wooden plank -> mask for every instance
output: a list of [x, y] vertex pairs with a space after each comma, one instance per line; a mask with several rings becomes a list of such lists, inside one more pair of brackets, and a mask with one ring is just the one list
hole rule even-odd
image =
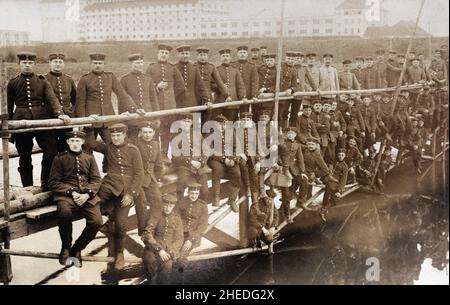
[[36, 209], [26, 212], [26, 217], [29, 219], [37, 220], [38, 219], [49, 216], [56, 213], [57, 211], [57, 206], [52, 205], [54, 206], [48, 206]]
[[220, 230], [215, 227], [213, 227], [208, 233], [203, 236], [204, 237], [209, 240], [216, 244], [224, 249], [234, 248], [239, 247], [240, 243], [240, 241], [227, 233]]

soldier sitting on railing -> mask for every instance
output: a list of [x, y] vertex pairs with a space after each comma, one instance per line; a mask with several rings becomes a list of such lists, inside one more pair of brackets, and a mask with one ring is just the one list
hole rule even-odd
[[[109, 241], [109, 256], [113, 255], [115, 259], [114, 266], [115, 270], [120, 270], [124, 268], [124, 244], [126, 236], [129, 210], [134, 203], [137, 207], [136, 209], [138, 221], [138, 234], [141, 235], [145, 225], [145, 214], [143, 215], [138, 211], [144, 211], [145, 195], [142, 189], [142, 185], [144, 177], [144, 169], [140, 152], [136, 146], [126, 142], [127, 126], [120, 123], [111, 125], [108, 129], [111, 136], [111, 143], [105, 144], [101, 142], [96, 142], [94, 149], [104, 154], [104, 164], [107, 174], [104, 178], [98, 194], [101, 200], [102, 208], [102, 212], [108, 215], [110, 219], [109, 226], [109, 234], [114, 230], [113, 237]], [[111, 221], [114, 223], [114, 229], [112, 229]]]
[[212, 188], [213, 208], [216, 209], [220, 208], [221, 180], [226, 177], [232, 185], [228, 197], [228, 201], [227, 203], [231, 208], [233, 212], [237, 213], [239, 210], [237, 203], [239, 192], [241, 185], [241, 177], [239, 165], [239, 161], [240, 157], [235, 155], [235, 146], [228, 156], [226, 149], [226, 139], [225, 135], [227, 118], [222, 115], [218, 115], [215, 120], [218, 124], [218, 126], [221, 130], [221, 135], [222, 141], [220, 151], [216, 151], [218, 147], [214, 147], [215, 154], [209, 158], [208, 163], [209, 166], [212, 170]]
[[[174, 156], [173, 157], [172, 161], [176, 169], [178, 175], [177, 188], [177, 197], [178, 201], [181, 201], [184, 195], [184, 191], [189, 183], [195, 182], [201, 184], [201, 199], [209, 203], [209, 195], [207, 171], [207, 166], [206, 166], [208, 158], [201, 153], [201, 147], [195, 147], [202, 144], [202, 135], [199, 133], [200, 143], [195, 143], [193, 127], [193, 113], [181, 113], [178, 117], [182, 125], [182, 130], [181, 132], [185, 138], [188, 145], [188, 151], [183, 151], [182, 147], [178, 147], [180, 150], [180, 155]], [[176, 149], [172, 146], [172, 155]]]
[[[82, 151], [82, 146], [85, 140], [85, 133], [78, 131], [73, 131], [66, 134], [69, 150], [61, 153], [54, 159], [50, 174], [49, 183], [50, 190], [54, 192], [54, 200], [58, 207], [58, 220], [59, 231], [62, 243], [62, 248], [59, 257], [59, 261], [61, 265], [67, 265], [69, 256], [78, 259], [74, 266], [82, 268], [81, 252], [95, 237], [103, 222], [100, 209], [99, 199], [96, 195], [100, 187], [102, 180], [95, 160], [93, 156]], [[73, 213], [78, 210], [81, 211], [82, 215], [86, 218], [86, 226], [79, 238], [72, 246], [72, 219]]]
[[[135, 144], [138, 147], [141, 154], [144, 170], [143, 188], [146, 198], [146, 204], [136, 206], [137, 212], [138, 215], [142, 215], [142, 222], [146, 224], [150, 214], [159, 214], [162, 210], [162, 201], [161, 199], [162, 195], [160, 189], [160, 179], [163, 174], [164, 168], [162, 161], [160, 147], [160, 142], [156, 137], [156, 133], [159, 126], [159, 121], [154, 122], [143, 122], [139, 125], [138, 138]], [[146, 206], [150, 206], [150, 210], [148, 212]], [[143, 211], [138, 209], [143, 208]]]
[[[320, 151], [323, 157], [328, 149], [329, 141], [329, 135], [331, 126], [330, 120], [330, 116], [322, 111], [323, 107], [322, 102], [316, 100], [313, 105], [313, 112], [311, 115], [311, 119], [314, 123], [316, 129], [318, 133], [318, 137], [320, 144]], [[323, 103], [327, 103], [328, 105], [335, 100], [329, 99], [325, 99]]]
[[382, 156], [381, 157], [379, 169], [379, 174], [377, 177], [378, 181], [378, 185], [379, 185], [381, 189], [383, 187], [386, 175], [390, 168], [394, 163], [394, 161], [392, 155], [392, 147], [388, 145], [389, 146], [386, 146]]
[[388, 94], [386, 100], [383, 95], [385, 94], [375, 93], [372, 95], [373, 99], [371, 106], [374, 111], [376, 120], [376, 140], [380, 140], [385, 137], [388, 141], [392, 142], [392, 139], [389, 133], [390, 131], [390, 120], [388, 119], [391, 115], [390, 110], [390, 99]]
[[420, 92], [417, 99], [413, 105], [413, 110], [412, 108], [413, 113], [421, 115], [425, 123], [426, 128], [432, 129], [433, 114], [435, 109], [435, 104], [434, 95], [430, 93], [431, 88], [429, 86], [425, 86]]
[[361, 113], [359, 109], [355, 104], [354, 99], [350, 98], [346, 100], [347, 106], [343, 113], [347, 121], [347, 128], [345, 134], [353, 136], [357, 139], [358, 147], [362, 151], [364, 141], [366, 136], [365, 131], [365, 125], [364, 120]]
[[360, 165], [362, 161], [363, 157], [357, 145], [356, 137], [351, 135], [347, 137], [346, 157], [345, 161], [349, 168], [348, 181], [348, 182], [352, 183], [356, 183], [356, 171], [357, 169]]
[[423, 141], [422, 140], [421, 135], [419, 131], [418, 124], [418, 119], [415, 117], [411, 117], [411, 128], [407, 132], [405, 142], [406, 145], [405, 148], [408, 149], [411, 155], [413, 163], [416, 169], [418, 174], [420, 175], [422, 171], [421, 170], [422, 146]]
[[376, 166], [376, 155], [377, 157], [376, 149], [372, 146], [368, 148], [368, 151], [364, 158], [359, 167], [357, 167], [356, 173], [356, 177], [359, 184], [365, 186], [371, 186], [373, 177], [374, 177]]
[[145, 247], [143, 258], [145, 273], [148, 283], [151, 284], [154, 277], [157, 276], [156, 283], [165, 285], [169, 284], [171, 280], [171, 273], [173, 264], [179, 257], [181, 248], [183, 244], [183, 225], [179, 212], [174, 210], [177, 204], [176, 196], [166, 194], [163, 198], [163, 211], [158, 215], [152, 215], [142, 237]]
[[308, 105], [303, 105], [303, 109], [302, 114], [297, 120], [296, 128], [297, 130], [297, 138], [301, 144], [305, 147], [306, 147], [307, 139], [312, 136], [317, 138], [319, 135], [316, 129], [315, 124], [311, 117], [312, 113], [312, 108]]
[[188, 263], [187, 258], [194, 248], [196, 248], [200, 246], [202, 236], [208, 226], [208, 210], [207, 203], [199, 198], [201, 194], [202, 185], [194, 182], [189, 184], [188, 185], [188, 197], [183, 198], [182, 201], [178, 203], [178, 208], [184, 228], [184, 242], [180, 252], [180, 257], [178, 260], [178, 266], [181, 270], [187, 267]]
[[320, 215], [323, 221], [326, 222], [326, 216], [328, 213], [329, 208], [336, 204], [336, 201], [341, 197], [344, 192], [346, 184], [347, 184], [348, 168], [347, 164], [345, 163], [346, 153], [346, 149], [339, 149], [337, 153], [337, 160], [333, 167], [331, 176], [339, 182], [330, 182], [326, 188], [324, 194], [322, 207], [320, 210]]
[[274, 203], [274, 199], [276, 195], [276, 193], [272, 191], [268, 191], [266, 196], [260, 198], [257, 204], [253, 204], [250, 210], [249, 220], [248, 235], [250, 242], [253, 247], [261, 247], [261, 241], [268, 245], [273, 242], [276, 237], [275, 234], [275, 230], [279, 223], [279, 215]]

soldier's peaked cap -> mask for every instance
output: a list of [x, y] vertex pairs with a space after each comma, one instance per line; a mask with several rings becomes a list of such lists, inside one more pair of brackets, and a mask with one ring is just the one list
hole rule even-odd
[[269, 110], [263, 110], [260, 112], [260, 116], [269, 116], [270, 118], [271, 114], [271, 111]]
[[139, 124], [139, 128], [150, 128], [154, 130], [158, 129], [160, 125], [159, 121], [144, 121]]
[[389, 53], [392, 54], [397, 54], [397, 51], [393, 50], [390, 50]]
[[215, 117], [215, 121], [220, 122], [218, 123], [223, 123], [229, 120], [223, 115], [221, 114]]
[[138, 53], [134, 54], [132, 54], [128, 56], [128, 60], [131, 62], [138, 60], [143, 60], [144, 58], [144, 56], [142, 54]]
[[178, 52], [191, 51], [191, 46], [187, 45], [182, 45], [178, 47], [177, 46], [177, 50]]
[[330, 53], [325, 53], [323, 56], [323, 58], [334, 58], [334, 55]]
[[97, 60], [102, 61], [106, 59], [106, 54], [101, 52], [92, 52], [94, 53], [89, 53], [89, 56], [91, 60]]
[[354, 136], [351, 135], [347, 137], [347, 140], [355, 140], [356, 142], [357, 138]]
[[24, 60], [26, 60], [35, 61], [37, 57], [37, 53], [27, 52], [23, 51], [25, 52], [19, 52], [17, 55], [19, 61]]
[[343, 153], [346, 154], [346, 150], [342, 148], [340, 149], [338, 149], [337, 154]]
[[221, 55], [224, 54], [231, 54], [231, 49], [229, 48], [226, 48], [219, 50], [219, 54]]
[[286, 127], [285, 129], [284, 127], [284, 132], [286, 133], [290, 132], [294, 132], [296, 133], [298, 132], [296, 127]]
[[379, 55], [384, 55], [386, 53], [384, 49], [380, 49], [376, 51], [376, 54]]
[[127, 130], [127, 126], [124, 124], [120, 123], [116, 123], [108, 127], [110, 133], [117, 133], [126, 132]]
[[49, 53], [48, 60], [51, 61], [57, 59], [65, 60], [66, 58], [66, 56], [62, 53], [51, 53], [50, 55]]
[[305, 57], [305, 53], [304, 53], [300, 51], [295, 51], [297, 52], [294, 52], [296, 57]]
[[67, 139], [74, 138], [76, 138], [85, 139], [86, 135], [84, 132], [80, 131], [70, 131], [65, 134]]
[[268, 47], [266, 46], [261, 46], [260, 49], [268, 49]]
[[242, 119], [246, 118], [250, 118], [250, 120], [253, 116], [253, 114], [249, 112], [244, 112], [240, 114], [240, 118]]
[[319, 144], [319, 142], [320, 142], [318, 138], [314, 137], [309, 137], [305, 140], [309, 143], [311, 142], [314, 143]]
[[265, 56], [266, 60], [268, 58], [276, 58], [276, 54], [274, 53], [270, 53]]
[[197, 190], [201, 188], [202, 186], [201, 184], [194, 182], [192, 182], [188, 184], [187, 187], [191, 190]]
[[179, 120], [187, 120], [185, 119], [193, 120], [193, 114], [188, 112], [186, 113], [180, 113], [178, 116]]
[[158, 50], [165, 50], [170, 52], [170, 50], [171, 52], [173, 48], [169, 45], [165, 44], [159, 44], [158, 46]]
[[344, 60], [343, 63], [343, 65], [352, 64], [352, 61], [350, 60]]
[[162, 199], [164, 203], [176, 204], [177, 202], [177, 197], [171, 194], [167, 194], [163, 196]]
[[289, 57], [293, 57], [297, 56], [297, 52], [293, 51], [286, 51], [286, 56]]
[[256, 47], [254, 47], [250, 49], [252, 50], [250, 51], [259, 51], [260, 49]]
[[355, 61], [364, 61], [365, 59], [361, 56], [357, 56], [356, 58], [355, 56]]
[[312, 57], [316, 57], [317, 55], [318, 54], [311, 52], [313, 53], [308, 53], [306, 56], [306, 57], [311, 58]]
[[248, 46], [242, 45], [240, 46], [239, 46], [236, 48], [238, 51], [243, 50], [248, 51]]
[[210, 51], [210, 49], [206, 47], [201, 46], [203, 47], [199, 47], [195, 50], [199, 53], [209, 53]]

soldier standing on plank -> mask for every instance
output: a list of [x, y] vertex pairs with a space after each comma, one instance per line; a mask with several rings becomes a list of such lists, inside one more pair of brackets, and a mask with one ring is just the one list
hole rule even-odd
[[[48, 56], [50, 67], [50, 72], [44, 75], [50, 84], [63, 109], [64, 114], [70, 117], [74, 117], [74, 107], [76, 100], [76, 88], [74, 80], [69, 76], [63, 73], [66, 57], [63, 53], [53, 53]], [[57, 138], [58, 152], [62, 152], [68, 149], [68, 146], [66, 142], [66, 133], [71, 129], [62, 129], [54, 131]]]
[[[133, 100], [137, 108], [136, 113], [143, 114], [146, 112], [159, 111], [160, 109], [153, 79], [148, 75], [144, 73], [144, 56], [141, 54], [132, 54], [128, 56], [131, 68], [131, 71], [125, 75], [121, 77], [120, 82], [125, 91]], [[139, 121], [130, 121], [128, 124], [128, 136], [130, 140], [136, 140], [139, 132]]]
[[[153, 80], [156, 85], [156, 89], [160, 108], [162, 110], [174, 109], [177, 108], [177, 103], [184, 97], [185, 91], [184, 81], [182, 76], [178, 69], [172, 64], [168, 62], [172, 48], [171, 46], [164, 44], [160, 44], [158, 47], [158, 62], [150, 64], [147, 73]], [[169, 144], [172, 138], [172, 134], [170, 132], [170, 127], [176, 119], [176, 115], [170, 115], [162, 117], [160, 130], [161, 136], [161, 153], [163, 162], [170, 163], [168, 156]]]
[[[55, 95], [50, 84], [43, 75], [35, 75], [34, 70], [37, 55], [29, 52], [21, 52], [17, 54], [21, 73], [7, 83], [7, 96], [8, 120], [37, 120], [54, 118], [58, 118], [66, 122], [70, 122], [70, 117], [64, 114], [63, 109]], [[57, 154], [57, 144], [55, 134], [51, 129], [46, 131], [40, 131], [16, 134], [12, 139], [20, 156], [18, 170], [20, 174], [23, 187], [33, 186], [33, 169], [31, 156], [33, 147], [33, 137], [36, 141], [43, 151], [41, 175], [41, 188], [48, 191], [48, 181], [53, 159]]]
[[[77, 100], [75, 106], [75, 113], [76, 117], [89, 117], [98, 118], [99, 116], [114, 115], [115, 113], [112, 103], [111, 96], [113, 92], [118, 96], [118, 109], [119, 113], [127, 113], [136, 110], [136, 106], [131, 98], [123, 89], [119, 81], [113, 73], [109, 72], [105, 72], [105, 64], [106, 54], [98, 52], [89, 54], [91, 67], [92, 71], [82, 76], [77, 87]], [[110, 143], [110, 134], [105, 124], [93, 124], [93, 127], [87, 127], [83, 129], [86, 134], [86, 140], [84, 149], [88, 152], [92, 152], [97, 137], [99, 134], [105, 143]]]
[[[245, 88], [246, 92], [245, 98], [249, 100], [257, 101], [259, 81], [259, 77], [256, 65], [248, 60], [248, 46], [238, 46], [237, 49], [237, 54], [238, 60], [232, 63], [231, 65], [238, 70], [241, 77], [244, 83]], [[240, 107], [240, 112], [249, 112], [250, 107], [246, 105]]]
[[[49, 188], [54, 194], [53, 200], [57, 203], [59, 233], [62, 242], [62, 246], [59, 258], [60, 265], [66, 265], [68, 257], [75, 257], [78, 261], [76, 267], [82, 267], [81, 252], [95, 237], [103, 222], [100, 209], [99, 199], [96, 195], [102, 182], [101, 177], [95, 159], [92, 155], [82, 151], [82, 145], [84, 144], [85, 134], [79, 131], [74, 131], [66, 133], [66, 139], [69, 149], [61, 153], [54, 159], [50, 173], [49, 184]], [[72, 246], [72, 229], [73, 213], [80, 210], [86, 221], [86, 225], [82, 233]]]

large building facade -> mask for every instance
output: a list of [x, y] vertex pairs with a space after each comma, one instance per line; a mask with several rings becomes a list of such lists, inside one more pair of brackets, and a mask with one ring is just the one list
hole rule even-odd
[[0, 30], [0, 47], [7, 46], [27, 46], [31, 44], [31, 42], [30, 38], [31, 34], [28, 32], [19, 31], [7, 30]]
[[[115, 41], [149, 41], [209, 39], [270, 38], [279, 36], [279, 29], [280, 21], [275, 18], [253, 19], [233, 19], [231, 0], [95, 0], [73, 0], [69, 1], [53, 0], [42, 0], [43, 36], [44, 42], [66, 42], [71, 41], [92, 42]], [[286, 18], [284, 34], [287, 37], [324, 37], [339, 36], [354, 37], [363, 36], [369, 26], [382, 26], [387, 24], [387, 14], [385, 10], [372, 4], [370, 0], [345, 0], [338, 3], [333, 15]], [[78, 12], [75, 19], [70, 13], [74, 8], [74, 2], [78, 5]]]

